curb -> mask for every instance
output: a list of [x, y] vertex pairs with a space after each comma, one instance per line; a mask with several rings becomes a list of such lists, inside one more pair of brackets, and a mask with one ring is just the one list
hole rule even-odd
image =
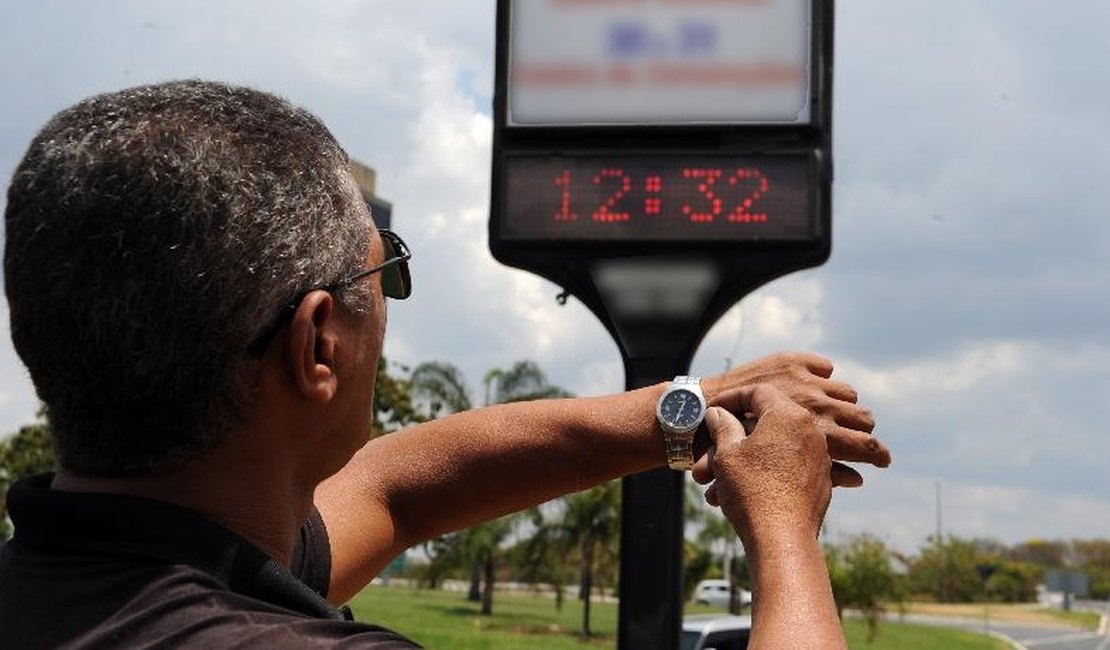
[[1029, 650], [1027, 647], [1011, 637], [1003, 633], [992, 631], [988, 631], [986, 634], [1003, 642], [1008, 644], [1015, 650]]

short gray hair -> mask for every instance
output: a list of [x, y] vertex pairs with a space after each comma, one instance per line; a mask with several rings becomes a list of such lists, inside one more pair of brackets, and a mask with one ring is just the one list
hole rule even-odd
[[[13, 342], [47, 408], [61, 465], [78, 473], [107, 476], [150, 474], [171, 469], [217, 445], [251, 402], [257, 365], [244, 351], [288, 303], [310, 287], [336, 280], [364, 266], [372, 230], [367, 212], [349, 176], [346, 154], [317, 118], [277, 97], [251, 89], [193, 80], [143, 86], [89, 98], [55, 116], [34, 139], [14, 175], [8, 194], [4, 267]], [[370, 303], [365, 282], [337, 296], [349, 308], [362, 310]]]

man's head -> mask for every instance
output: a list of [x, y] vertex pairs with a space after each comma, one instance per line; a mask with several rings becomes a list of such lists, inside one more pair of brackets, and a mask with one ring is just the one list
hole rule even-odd
[[[257, 362], [248, 351], [284, 306], [308, 288], [336, 281], [365, 266], [373, 228], [348, 173], [345, 153], [322, 124], [308, 113], [266, 93], [209, 82], [187, 81], [140, 87], [90, 98], [58, 114], [38, 134], [15, 173], [8, 194], [4, 267], [13, 341], [49, 413], [62, 466], [88, 475], [121, 476], [155, 473], [171, 469], [217, 445], [252, 401]], [[332, 293], [347, 308], [357, 312], [370, 306], [367, 283], [356, 283]]]

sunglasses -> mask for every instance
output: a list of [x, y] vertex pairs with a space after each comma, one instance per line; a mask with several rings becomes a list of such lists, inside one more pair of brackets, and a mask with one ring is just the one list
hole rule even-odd
[[291, 319], [301, 301], [310, 292], [319, 290], [334, 292], [376, 273], [382, 273], [381, 285], [383, 295], [388, 298], [402, 300], [408, 298], [412, 291], [412, 285], [408, 262], [412, 255], [410, 250], [401, 238], [394, 232], [382, 229], [378, 231], [383, 245], [384, 253], [384, 262], [334, 282], [313, 287], [299, 293], [296, 298], [284, 306], [272, 325], [266, 329], [247, 346], [247, 353], [253, 357], [262, 357], [273, 338], [284, 325], [286, 321]]
[[410, 297], [412, 288], [408, 262], [411, 257], [411, 251], [399, 236], [391, 230], [378, 230], [382, 240], [384, 252], [384, 261], [376, 266], [366, 269], [333, 283], [309, 289], [309, 291], [316, 290], [334, 291], [378, 272], [382, 273], [381, 283], [383, 294], [389, 298], [401, 300]]

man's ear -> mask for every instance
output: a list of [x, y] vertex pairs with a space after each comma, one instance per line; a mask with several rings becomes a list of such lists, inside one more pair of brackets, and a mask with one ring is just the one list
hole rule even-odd
[[336, 371], [336, 353], [339, 339], [338, 316], [333, 296], [325, 290], [311, 291], [302, 299], [293, 316], [287, 346], [287, 361], [297, 390], [307, 399], [320, 402], [328, 402], [334, 395], [338, 386]]

